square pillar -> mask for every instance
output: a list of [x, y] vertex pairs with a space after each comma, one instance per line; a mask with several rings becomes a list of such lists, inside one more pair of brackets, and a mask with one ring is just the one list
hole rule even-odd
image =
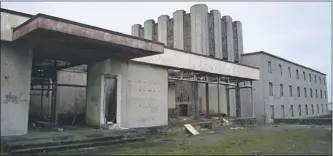
[[31, 74], [33, 53], [31, 48], [18, 44], [7, 42], [1, 41], [1, 136], [20, 135], [27, 134], [28, 126], [29, 103], [30, 99], [30, 92]]
[[88, 63], [87, 78], [87, 89], [86, 94], [87, 98], [86, 103], [87, 101], [86, 108], [86, 124], [93, 126], [101, 126], [105, 124], [106, 124], [104, 120], [105, 120], [103, 112], [104, 107], [103, 106], [103, 97], [104, 91], [102, 86], [103, 76], [104, 74], [112, 72], [111, 71], [111, 59], [108, 59], [100, 62], [96, 62], [89, 64]]

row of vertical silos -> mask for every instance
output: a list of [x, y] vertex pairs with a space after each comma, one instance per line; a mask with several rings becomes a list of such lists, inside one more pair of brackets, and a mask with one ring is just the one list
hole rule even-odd
[[144, 25], [136, 24], [132, 26], [131, 34], [134, 36], [163, 43], [168, 47], [179, 49], [217, 58], [227, 60], [233, 62], [239, 62], [240, 57], [243, 52], [242, 25], [241, 21], [232, 21], [231, 17], [227, 15], [221, 17], [221, 13], [217, 10], [212, 10], [208, 13], [208, 7], [204, 4], [195, 4], [190, 9], [190, 13], [187, 13], [183, 10], [178, 10], [173, 13], [173, 18], [171, 18], [167, 15], [162, 15], [158, 17], [157, 23], [152, 19], [144, 21]]

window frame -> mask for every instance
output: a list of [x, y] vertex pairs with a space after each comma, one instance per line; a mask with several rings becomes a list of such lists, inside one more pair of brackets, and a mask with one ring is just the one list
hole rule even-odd
[[271, 74], [272, 74], [272, 62], [270, 61], [268, 61], [268, 73]]

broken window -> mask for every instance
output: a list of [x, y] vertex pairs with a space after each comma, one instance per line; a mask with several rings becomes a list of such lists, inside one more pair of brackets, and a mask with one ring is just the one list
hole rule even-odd
[[322, 113], [324, 113], [324, 107], [322, 103], [321, 105], [322, 109]]
[[314, 106], [315, 105], [311, 104], [311, 109], [313, 115], [314, 113]]
[[298, 105], [299, 116], [301, 116], [302, 115], [301, 110], [301, 105]]
[[312, 88], [310, 88], [310, 97], [313, 98]]
[[321, 77], [319, 77], [319, 82], [321, 85]]
[[296, 75], [298, 81], [299, 78], [299, 72], [296, 68]]
[[293, 105], [290, 105], [291, 111], [291, 116], [294, 117]]
[[322, 91], [321, 89], [320, 92], [321, 100], [323, 98]]
[[311, 76], [311, 74], [309, 74], [309, 81], [311, 82], [312, 81]]
[[303, 73], [304, 81], [306, 81], [306, 75], [304, 70]]
[[283, 72], [281, 64], [279, 64], [280, 74], [282, 77], [283, 73]]
[[273, 96], [273, 86], [272, 82], [269, 82], [269, 95], [272, 96]]
[[308, 105], [305, 105], [305, 112], [307, 116], [308, 114]]
[[297, 92], [299, 98], [300, 96], [300, 87], [297, 87]]
[[316, 88], [315, 92], [316, 94], [316, 98], [318, 98], [318, 93]]
[[281, 117], [284, 118], [285, 118], [285, 114], [284, 105], [281, 105], [281, 114], [282, 112]]
[[288, 69], [289, 76], [291, 79], [291, 68], [289, 66]]
[[280, 96], [283, 97], [283, 84], [280, 84]]
[[319, 114], [319, 104], [317, 104], [317, 114]]
[[292, 97], [292, 86], [290, 84], [289, 87], [290, 97]]
[[270, 106], [271, 110], [271, 114], [270, 112], [271, 116], [271, 119], [274, 119], [274, 105], [272, 105]]
[[307, 90], [308, 89], [304, 88], [304, 95], [306, 99], [307, 97]]
[[268, 73], [270, 73], [271, 75], [272, 71], [271, 61], [268, 61]]
[[317, 79], [315, 74], [314, 77], [315, 83], [317, 83]]

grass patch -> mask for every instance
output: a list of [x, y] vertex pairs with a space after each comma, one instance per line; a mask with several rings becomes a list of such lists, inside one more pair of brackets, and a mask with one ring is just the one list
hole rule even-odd
[[166, 142], [154, 142], [150, 140], [145, 142], [136, 143], [125, 147], [120, 147], [115, 150], [107, 152], [106, 154], [125, 155], [169, 155], [202, 155], [225, 154], [231, 154], [235, 155], [240, 154], [250, 154], [254, 152], [259, 152], [263, 154], [275, 154], [283, 152], [289, 152], [296, 148], [308, 148], [310, 145], [308, 141], [309, 137], [305, 134], [293, 132], [275, 132], [273, 133], [264, 133], [253, 135], [238, 136], [228, 139], [222, 139], [217, 141], [213, 141], [198, 139], [199, 136], [190, 137], [185, 140], [184, 141], [184, 137], [176, 136], [172, 136], [170, 139], [174, 141]]

